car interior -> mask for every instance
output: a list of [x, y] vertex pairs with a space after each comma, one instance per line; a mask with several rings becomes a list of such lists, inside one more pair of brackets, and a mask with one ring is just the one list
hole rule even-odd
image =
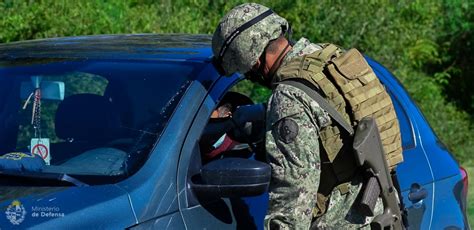
[[[238, 229], [256, 229], [256, 219], [252, 216], [250, 204], [242, 197], [255, 195], [250, 193], [257, 190], [240, 184], [250, 183], [250, 187], [261, 182], [248, 181], [248, 177], [241, 177], [247, 170], [254, 171], [262, 165], [269, 167], [265, 162], [264, 138], [265, 134], [265, 110], [263, 104], [256, 104], [246, 95], [236, 92], [231, 88], [217, 103], [213, 110], [212, 114], [217, 114], [222, 106], [229, 106], [230, 113], [226, 116], [216, 116], [210, 115], [197, 143], [193, 145], [191, 157], [187, 171], [187, 187], [190, 191], [186, 193], [188, 207], [199, 205], [214, 217], [225, 222], [232, 221], [229, 213], [231, 209], [234, 215]], [[238, 186], [240, 192], [230, 189], [227, 195], [223, 193], [216, 194], [216, 190], [211, 189], [214, 183], [220, 184], [222, 179], [232, 187]], [[264, 174], [269, 177], [263, 180], [267, 183], [269, 182], [270, 169], [267, 174], [259, 172], [255, 173], [264, 178]], [[230, 206], [224, 203], [222, 197], [229, 197]], [[222, 167], [226, 168], [230, 171], [218, 171]], [[219, 186], [219, 191], [225, 191], [224, 186]], [[227, 179], [223, 179], [220, 175], [228, 175]], [[265, 196], [256, 199], [266, 200]], [[232, 172], [236, 173], [236, 177], [231, 176]], [[240, 193], [241, 198], [234, 195]], [[261, 164], [247, 164], [252, 162]], [[211, 172], [207, 175], [203, 175], [207, 172]], [[266, 188], [267, 184], [262, 187]]]
[[[254, 111], [264, 114], [254, 115], [247, 114], [248, 110], [242, 111], [238, 110], [242, 106], [261, 106], [255, 105], [251, 99], [245, 95], [237, 92], [228, 91], [214, 109], [215, 113], [223, 106], [229, 106], [230, 114], [224, 117], [210, 117], [208, 122], [200, 139], [199, 144], [203, 165], [214, 160], [229, 157], [233, 157], [248, 158], [253, 157], [260, 160], [264, 160], [264, 130], [265, 132], [264, 110]], [[247, 119], [241, 121], [237, 121], [233, 118], [240, 113], [244, 112]], [[263, 118], [261, 119], [252, 119], [255, 117]]]
[[[15, 152], [23, 152], [30, 153], [32, 146], [29, 141], [38, 136], [38, 131], [32, 123], [34, 119], [34, 100], [30, 94], [34, 88], [31, 81], [41, 79], [41, 121], [39, 138], [48, 138], [49, 146], [50, 162], [41, 168], [42, 172], [78, 175], [113, 176], [125, 176], [136, 171], [144, 163], [175, 107], [190, 81], [175, 78], [145, 77], [130, 78], [127, 74], [116, 74], [112, 77], [84, 72], [71, 72], [66, 74], [37, 77], [27, 75], [13, 78], [0, 78], [0, 122], [0, 142], [0, 155]], [[248, 110], [249, 107], [259, 107], [263, 104], [254, 104], [248, 96], [230, 90], [220, 100], [215, 110], [225, 104], [228, 108], [228, 116], [209, 118], [198, 144], [201, 166], [217, 159], [234, 157], [264, 160], [264, 110]], [[151, 85], [161, 85], [179, 86], [177, 87], [166, 87], [158, 92]], [[159, 101], [153, 99], [158, 97], [166, 99]], [[47, 84], [48, 90], [42, 86]], [[240, 117], [239, 122], [234, 118]]]
[[[157, 93], [155, 88], [145, 86], [162, 84], [177, 85], [183, 85], [183, 79], [171, 79], [164, 83], [162, 78], [151, 78], [140, 77], [130, 78], [119, 76], [108, 78], [88, 73], [72, 73], [64, 75], [43, 77], [42, 84], [47, 85], [52, 81], [66, 86], [66, 90], [55, 88], [41, 88], [41, 108], [39, 114], [41, 118], [40, 129], [36, 129], [33, 123], [35, 112], [33, 108], [35, 103], [31, 96], [20, 94], [33, 77], [28, 76], [12, 78], [1, 78], [0, 97], [1, 106], [0, 111], [0, 140], [2, 144], [0, 148], [0, 155], [15, 152], [31, 152], [30, 140], [34, 137], [47, 138], [49, 143], [50, 163], [42, 168], [42, 172], [110, 176], [128, 174], [138, 168], [146, 159], [156, 139], [160, 134], [179, 99], [186, 88], [186, 81], [182, 87], [170, 87]], [[161, 95], [164, 100], [150, 100]]]
[[[47, 167], [43, 170], [47, 172], [64, 171], [63, 167], [70, 168], [69, 172], [73, 174], [80, 174], [81, 171], [95, 174], [108, 175], [120, 174], [124, 173], [121, 165], [127, 154], [125, 151], [112, 144], [112, 140], [122, 138], [128, 135], [126, 130], [121, 126], [119, 113], [115, 110], [113, 105], [106, 97], [98, 95], [85, 93], [73, 95], [68, 97], [59, 104], [55, 117], [55, 128], [56, 136], [63, 141], [51, 145], [51, 152], [62, 153], [56, 155], [52, 160], [51, 165], [58, 165], [54, 167]], [[100, 150], [100, 154], [96, 153]]]

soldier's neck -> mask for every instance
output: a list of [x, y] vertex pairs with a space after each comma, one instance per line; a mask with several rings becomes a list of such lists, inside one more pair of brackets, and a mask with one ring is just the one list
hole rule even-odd
[[280, 66], [286, 55], [292, 48], [292, 47], [289, 42], [285, 39], [281, 44], [279, 44], [280, 49], [276, 52], [271, 53], [267, 54], [266, 59], [267, 60], [265, 64], [264, 73], [266, 78], [271, 78], [269, 79], [271, 82], [271, 79]]

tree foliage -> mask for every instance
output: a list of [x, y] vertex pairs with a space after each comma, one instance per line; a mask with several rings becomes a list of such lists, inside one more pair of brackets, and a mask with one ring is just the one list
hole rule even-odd
[[[473, 37], [473, 2], [464, 0], [438, 0], [366, 1], [292, 0], [274, 1], [264, 0], [258, 2], [271, 7], [277, 12], [288, 19], [293, 26], [295, 40], [303, 35], [314, 42], [330, 42], [346, 47], [355, 47], [389, 67], [407, 88], [441, 138], [460, 160], [468, 160], [468, 154], [474, 152], [473, 128], [474, 94], [470, 88], [474, 86], [472, 61], [474, 61]], [[200, 33], [211, 34], [221, 17], [234, 6], [244, 2], [233, 0], [228, 1], [220, 0], [163, 0], [159, 1], [147, 0], [87, 0], [83, 1], [65, 0], [2, 0], [0, 6], [0, 42], [11, 42], [20, 40], [79, 35], [129, 33]], [[264, 101], [270, 92], [248, 83], [243, 83], [240, 87], [258, 101]]]

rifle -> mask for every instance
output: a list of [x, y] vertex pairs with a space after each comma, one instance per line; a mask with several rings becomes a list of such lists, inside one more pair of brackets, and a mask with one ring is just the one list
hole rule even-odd
[[338, 124], [350, 135], [354, 135], [353, 147], [357, 165], [366, 170], [369, 177], [366, 183], [359, 210], [363, 215], [370, 216], [374, 216], [374, 209], [378, 198], [381, 194], [384, 208], [383, 214], [376, 216], [370, 224], [371, 229], [383, 229], [387, 228], [397, 230], [403, 229], [408, 225], [405, 211], [402, 212], [403, 206], [393, 183], [385, 155], [377, 126], [374, 118], [368, 117], [361, 119], [355, 132], [352, 128], [336, 110], [320, 95], [316, 89], [306, 85], [304, 81], [301, 82], [293, 79], [289, 79], [276, 83], [279, 84], [286, 84], [301, 89], [321, 106], [331, 117]]
[[383, 201], [384, 212], [374, 218], [370, 225], [372, 229], [390, 229], [399, 230], [404, 229], [399, 197], [396, 189], [393, 184], [392, 178], [388, 168], [382, 144], [375, 120], [369, 116], [361, 120], [357, 127], [354, 138], [353, 147], [355, 153], [356, 163], [364, 168], [369, 175], [360, 205], [360, 211], [367, 216], [373, 216], [375, 205], [380, 194]]

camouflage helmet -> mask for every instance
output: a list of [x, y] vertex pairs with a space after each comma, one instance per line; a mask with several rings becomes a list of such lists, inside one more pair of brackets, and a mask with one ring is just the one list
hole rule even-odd
[[269, 8], [259, 4], [253, 3], [246, 3], [235, 7], [222, 18], [213, 35], [212, 42], [212, 47], [215, 60], [224, 75], [229, 75], [235, 72], [247, 73], [257, 61], [270, 41], [275, 39], [284, 33], [288, 25], [286, 20], [275, 13]]

